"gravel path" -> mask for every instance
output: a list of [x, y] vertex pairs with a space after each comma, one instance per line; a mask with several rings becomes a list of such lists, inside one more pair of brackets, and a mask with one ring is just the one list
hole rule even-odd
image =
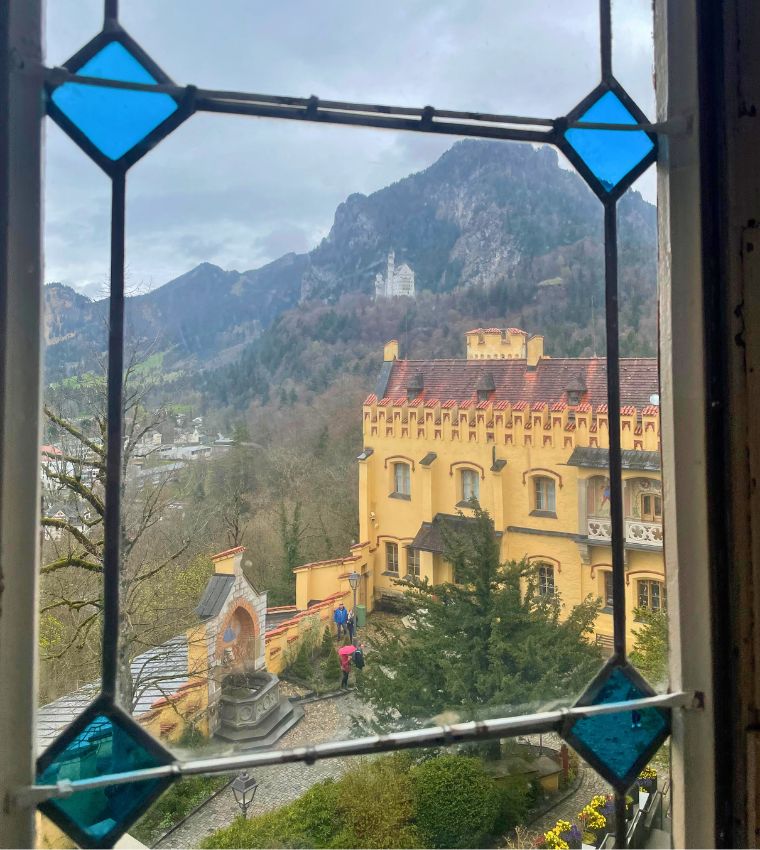
[[[316, 782], [331, 777], [338, 777], [353, 764], [349, 760], [327, 759], [310, 766], [299, 764], [256, 768], [255, 775], [258, 785], [253, 811], [248, 814], [260, 814], [283, 805], [297, 798]], [[287, 748], [344, 738], [349, 735], [350, 715], [361, 711], [361, 705], [352, 692], [346, 696], [304, 704], [305, 716], [295, 727], [287, 732], [277, 744], [277, 748]], [[207, 835], [230, 824], [240, 812], [229, 787], [211, 801], [159, 844], [158, 848], [196, 848]]]

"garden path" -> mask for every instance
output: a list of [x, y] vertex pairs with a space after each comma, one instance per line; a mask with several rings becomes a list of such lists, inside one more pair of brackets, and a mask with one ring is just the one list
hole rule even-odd
[[[279, 807], [297, 798], [317, 782], [332, 777], [338, 777], [356, 763], [357, 759], [327, 759], [310, 766], [304, 764], [276, 765], [257, 768], [255, 774], [258, 785], [253, 808], [249, 815], [257, 815]], [[290, 748], [348, 737], [351, 715], [362, 713], [362, 705], [352, 692], [344, 696], [304, 704], [305, 717], [278, 742], [278, 748]], [[227, 788], [158, 844], [158, 848], [195, 848], [211, 833], [230, 824], [240, 814], [231, 790]]]
[[[531, 835], [540, 835], [552, 828], [558, 820], [565, 820], [571, 823], [577, 823], [577, 815], [586, 804], [596, 795], [610, 793], [613, 789], [590, 767], [581, 761], [580, 768], [582, 772], [581, 780], [577, 790], [533, 822], [528, 825], [527, 829]], [[543, 736], [543, 742], [546, 746], [559, 749], [562, 742], [558, 735], [549, 734]], [[538, 743], [538, 736], [529, 736], [530, 743]]]

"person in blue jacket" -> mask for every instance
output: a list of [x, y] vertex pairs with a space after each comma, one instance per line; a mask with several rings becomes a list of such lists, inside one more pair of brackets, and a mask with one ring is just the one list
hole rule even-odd
[[339, 640], [341, 636], [346, 633], [346, 625], [348, 617], [348, 612], [342, 602], [334, 612], [334, 619], [337, 629], [337, 637]]

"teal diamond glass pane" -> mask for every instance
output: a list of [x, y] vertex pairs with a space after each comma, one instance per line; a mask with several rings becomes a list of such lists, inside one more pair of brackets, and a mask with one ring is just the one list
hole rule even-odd
[[[644, 131], [588, 130], [575, 128], [565, 131], [565, 138], [607, 191], [613, 190], [653, 149], [653, 142]], [[613, 91], [608, 91], [577, 120], [585, 122], [623, 124], [636, 124], [636, 120]]]
[[[572, 747], [618, 790], [626, 790], [669, 733], [668, 715], [662, 709], [646, 708], [639, 711], [626, 711], [578, 719], [571, 723], [565, 735]], [[641, 699], [654, 693], [631, 667], [610, 666], [605, 668], [586, 694], [579, 699], [577, 705], [596, 705]]]
[[[165, 93], [143, 92], [101, 88], [75, 83], [66, 83], [53, 91], [52, 100], [65, 116], [110, 160], [118, 160], [178, 109], [177, 102]], [[155, 85], [156, 80], [120, 42], [112, 41], [76, 71], [78, 75]]]
[[[146, 746], [142, 739], [146, 732], [130, 729], [128, 722], [97, 713], [79, 732], [75, 729], [66, 744], [38, 774], [37, 784], [54, 784], [63, 780], [74, 781], [158, 766], [172, 761], [168, 753], [162, 757], [158, 748]], [[142, 813], [146, 807], [172, 781], [170, 776], [157, 779], [113, 785], [76, 792], [68, 797], [50, 799], [40, 808], [82, 846], [95, 847], [110, 846]]]

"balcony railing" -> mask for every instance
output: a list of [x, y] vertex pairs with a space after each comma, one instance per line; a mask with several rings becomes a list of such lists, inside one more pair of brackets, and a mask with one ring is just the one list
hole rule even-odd
[[[626, 543], [657, 547], [663, 547], [663, 533], [662, 524], [643, 521], [632, 518], [626, 518], [624, 527], [625, 539]], [[600, 541], [609, 542], [611, 538], [611, 523], [609, 517], [587, 517], [587, 534], [590, 541]]]

